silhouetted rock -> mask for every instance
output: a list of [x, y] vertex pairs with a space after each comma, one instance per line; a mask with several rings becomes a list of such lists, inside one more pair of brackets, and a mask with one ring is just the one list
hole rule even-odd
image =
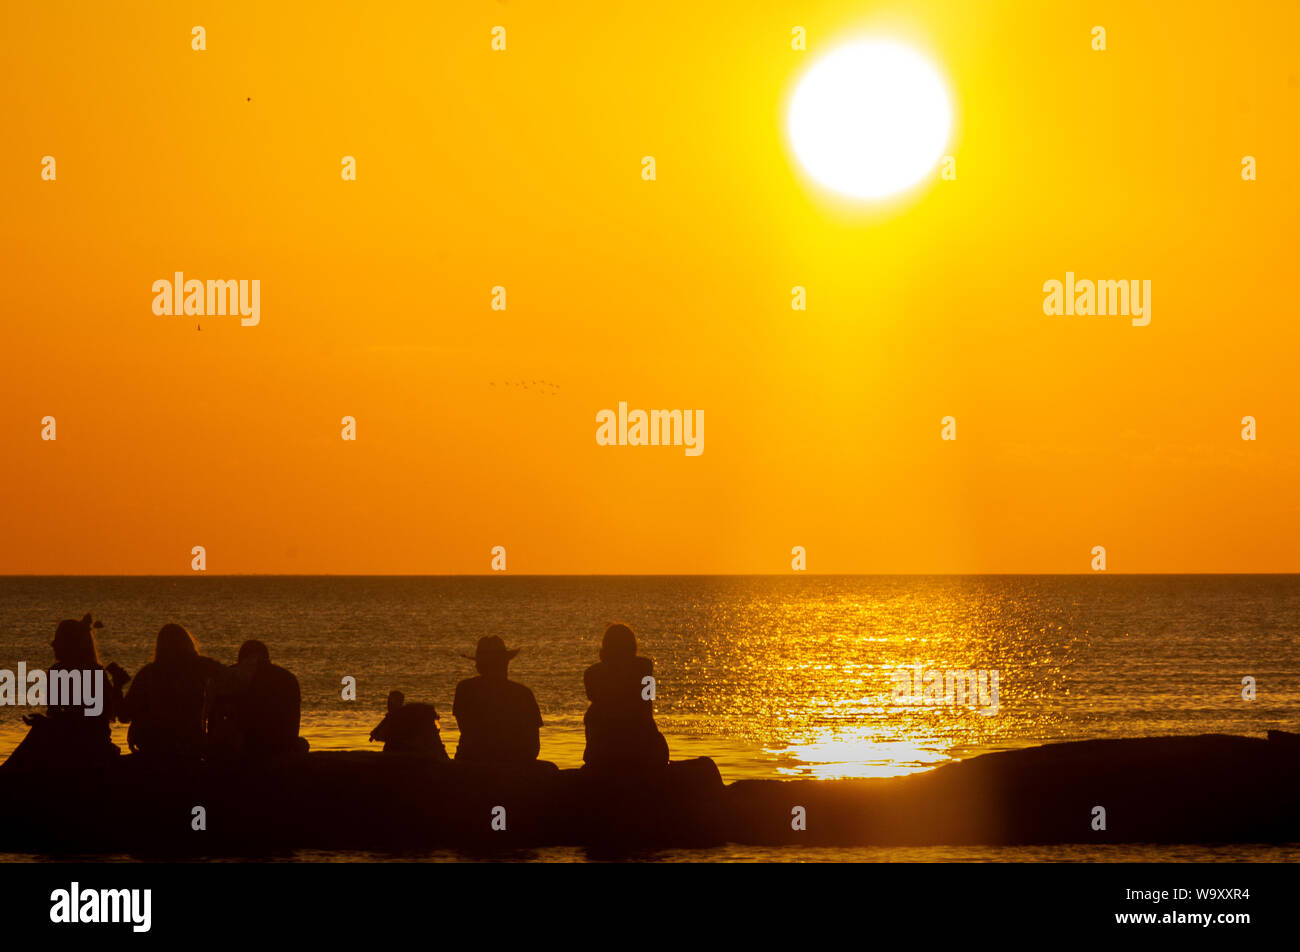
[[[1300, 839], [1300, 761], [1290, 744], [1222, 734], [1179, 737], [1100, 740], [1055, 744], [981, 756], [916, 775], [878, 780], [806, 781], [740, 781], [726, 791], [734, 831], [748, 843], [823, 845], [988, 845], [1141, 842], [1279, 842]], [[792, 830], [792, 809], [799, 805], [806, 811], [806, 831]], [[1093, 829], [1094, 807], [1105, 808], [1106, 829]]]
[[[0, 771], [0, 851], [161, 853], [179, 855], [254, 854], [302, 848], [411, 851], [452, 847], [475, 852], [569, 844], [604, 851], [641, 848], [698, 847], [724, 843], [826, 845], [1287, 842], [1300, 841], [1300, 766], [1295, 735], [1277, 734], [1272, 740], [1218, 735], [1076, 742], [985, 755], [913, 776], [872, 780], [740, 781], [725, 787], [712, 760], [702, 758], [634, 773], [559, 769], [544, 760], [517, 766], [436, 761], [426, 756], [371, 752], [319, 752], [262, 763], [164, 764], [129, 754], [100, 767], [70, 770]], [[207, 830], [191, 829], [195, 806], [204, 806]], [[1093, 830], [1093, 809], [1106, 809], [1106, 830]], [[793, 808], [802, 806], [807, 829], [792, 830]]]

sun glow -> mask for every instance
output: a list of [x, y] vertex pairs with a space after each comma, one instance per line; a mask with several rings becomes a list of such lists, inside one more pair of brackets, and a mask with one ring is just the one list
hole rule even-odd
[[777, 772], [786, 776], [825, 779], [893, 777], [925, 771], [948, 761], [939, 744], [907, 740], [883, 740], [870, 737], [845, 737], [829, 735], [800, 740], [780, 749], [767, 749], [778, 761]]
[[803, 169], [818, 183], [838, 193], [862, 199], [879, 199], [906, 190], [933, 170], [948, 141], [951, 124], [951, 109], [943, 80], [935, 67], [913, 49], [888, 39], [859, 40], [836, 48], [813, 64], [799, 82], [788, 108], [787, 125], [790, 144]]

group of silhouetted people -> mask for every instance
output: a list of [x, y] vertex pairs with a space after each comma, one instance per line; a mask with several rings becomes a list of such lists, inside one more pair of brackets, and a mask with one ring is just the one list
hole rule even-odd
[[[294, 674], [271, 662], [266, 644], [249, 640], [240, 647], [235, 665], [227, 665], [201, 654], [193, 637], [182, 625], [166, 624], [158, 634], [154, 656], [133, 678], [116, 663], [100, 664], [94, 631], [103, 626], [89, 616], [59, 623], [52, 645], [56, 659], [49, 671], [103, 672], [103, 703], [92, 716], [84, 705], [50, 704], [45, 713], [23, 718], [32, 728], [4, 765], [24, 769], [95, 765], [121, 753], [110, 737], [113, 720], [128, 724], [127, 743], [131, 751], [145, 757], [219, 761], [263, 760], [307, 751], [307, 741], [300, 737], [300, 689]], [[584, 717], [586, 740], [583, 762], [592, 769], [625, 772], [668, 765], [669, 749], [653, 718], [653, 661], [638, 655], [635, 635], [627, 625], [615, 623], [606, 627], [597, 663], [587, 669], [583, 679], [590, 705]], [[481, 637], [472, 656], [479, 675], [458, 682], [452, 708], [460, 732], [455, 761], [482, 764], [517, 765], [536, 761], [540, 750], [541, 713], [531, 689], [507, 678], [509, 662], [520, 650], [509, 650], [500, 636]], [[400, 691], [389, 694], [387, 714], [369, 738], [384, 743], [384, 752], [421, 755], [447, 761], [434, 705], [407, 702]]]
[[[594, 769], [630, 770], [668, 765], [668, 744], [653, 721], [652, 660], [638, 655], [635, 635], [626, 624], [609, 624], [603, 637], [599, 662], [588, 668], [583, 677], [590, 705], [584, 717], [586, 740], [583, 762]], [[480, 638], [474, 654], [463, 656], [474, 661], [479, 675], [457, 683], [452, 710], [461, 734], [454, 758], [459, 762], [494, 764], [522, 764], [538, 759], [542, 715], [531, 689], [508, 678], [508, 664], [520, 651], [508, 649], [500, 637], [493, 635]], [[372, 741], [382, 741], [386, 752], [427, 754], [439, 759], [448, 758], [439, 734], [437, 710], [427, 703], [406, 704], [400, 691], [389, 694], [387, 715], [369, 736]]]
[[307, 751], [307, 741], [299, 737], [300, 691], [295, 675], [270, 661], [268, 646], [259, 641], [247, 641], [240, 647], [236, 663], [228, 666], [200, 654], [194, 638], [183, 626], [168, 623], [158, 633], [154, 656], [133, 678], [117, 664], [101, 665], [93, 632], [103, 625], [88, 614], [81, 619], [60, 621], [52, 645], [56, 659], [49, 671], [103, 672], [103, 699], [94, 714], [83, 704], [51, 704], [44, 713], [23, 717], [31, 729], [4, 765], [28, 769], [97, 765], [121, 753], [110, 737], [113, 720], [128, 724], [127, 743], [132, 752], [151, 758], [254, 760]]

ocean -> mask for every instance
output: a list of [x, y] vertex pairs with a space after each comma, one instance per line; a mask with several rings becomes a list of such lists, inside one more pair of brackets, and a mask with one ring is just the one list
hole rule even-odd
[[[605, 624], [621, 620], [635, 629], [642, 654], [655, 660], [657, 720], [676, 759], [710, 755], [728, 782], [744, 778], [897, 776], [992, 751], [1063, 740], [1216, 732], [1253, 735], [1300, 726], [1300, 576], [792, 576], [586, 577], [0, 577], [0, 668], [47, 666], [56, 622], [90, 611], [105, 624], [98, 634], [101, 657], [135, 672], [150, 658], [157, 630], [176, 621], [194, 633], [204, 653], [230, 663], [241, 641], [255, 637], [269, 644], [272, 660], [296, 673], [303, 693], [302, 732], [314, 749], [365, 749], [393, 688], [438, 707], [449, 754], [458, 736], [450, 708], [456, 682], [475, 673], [468, 655], [481, 635], [496, 634], [519, 651], [509, 675], [533, 689], [544, 716], [541, 757], [564, 767], [580, 766], [583, 747], [583, 670], [595, 660]], [[896, 704], [895, 677], [916, 669], [997, 672], [997, 713], [972, 703]], [[0, 757], [7, 756], [25, 733], [22, 708], [0, 707]], [[1257, 859], [1263, 848], [1211, 848], [1217, 858]], [[952, 857], [1015, 859], [1014, 851], [966, 851]], [[356, 678], [357, 700], [341, 699], [344, 677]], [[742, 859], [754, 851], [723, 851], [699, 858]], [[1243, 678], [1254, 678], [1256, 697], [1243, 699]], [[1134, 857], [1148, 860], [1177, 851], [1136, 851]]]

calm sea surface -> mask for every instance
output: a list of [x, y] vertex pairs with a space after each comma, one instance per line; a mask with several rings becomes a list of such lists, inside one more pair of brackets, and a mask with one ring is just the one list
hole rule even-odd
[[[0, 669], [50, 664], [49, 643], [58, 620], [91, 611], [106, 624], [99, 634], [101, 656], [134, 672], [149, 659], [158, 628], [179, 621], [197, 637], [204, 653], [231, 663], [240, 642], [258, 637], [301, 681], [304, 733], [314, 749], [364, 749], [392, 688], [438, 706], [449, 753], [458, 734], [449, 709], [456, 681], [473, 674], [473, 663], [462, 657], [483, 634], [498, 634], [520, 651], [510, 675], [533, 689], [543, 712], [542, 757], [565, 767], [581, 764], [584, 667], [594, 662], [605, 623], [620, 619], [633, 627], [658, 676], [657, 718], [675, 757], [713, 756], [727, 781], [745, 778], [888, 776], [911, 772], [988, 751], [1067, 739], [1217, 732], [1260, 735], [1270, 728], [1300, 729], [1300, 576], [663, 577], [212, 577], [0, 577]], [[931, 669], [995, 669], [999, 674], [999, 712], [992, 717], [961, 706], [904, 706], [892, 703], [892, 674], [916, 665]], [[23, 737], [22, 709], [0, 706], [0, 758]], [[1240, 682], [1249, 674], [1259, 684], [1256, 701], [1243, 701]], [[356, 702], [339, 697], [345, 675], [358, 681]], [[702, 858], [745, 858], [741, 850]]]

